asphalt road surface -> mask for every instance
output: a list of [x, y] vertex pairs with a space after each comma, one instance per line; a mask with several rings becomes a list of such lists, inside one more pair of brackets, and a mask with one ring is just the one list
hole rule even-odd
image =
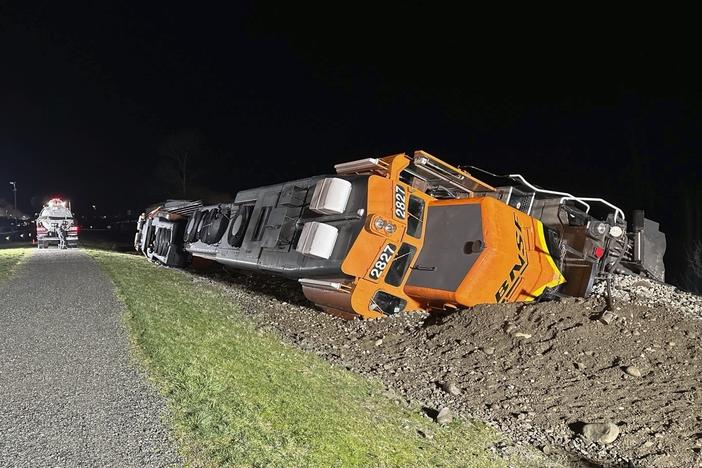
[[87, 254], [78, 250], [36, 250], [8, 280], [0, 285], [0, 466], [170, 466], [180, 464], [175, 448], [162, 421], [165, 409], [164, 401], [130, 360], [127, 331], [121, 317], [123, 307], [116, 298], [111, 282]]

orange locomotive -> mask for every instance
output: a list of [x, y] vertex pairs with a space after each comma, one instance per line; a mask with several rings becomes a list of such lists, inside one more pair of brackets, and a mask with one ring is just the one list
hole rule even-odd
[[[542, 224], [537, 220], [493, 198], [476, 195], [495, 192], [493, 188], [454, 168], [449, 168], [470, 181], [471, 185], [465, 189], [466, 198], [450, 199], [437, 199], [420, 189], [419, 179], [407, 173], [413, 180], [401, 180], [411, 161], [403, 154], [382, 158], [383, 164], [374, 169], [368, 184], [368, 217], [365, 228], [359, 234], [342, 265], [342, 271], [355, 279], [344, 299], [325, 300], [325, 295], [315, 296], [314, 287], [302, 281], [305, 294], [320, 305], [330, 310], [350, 310], [365, 317], [378, 317], [392, 311], [469, 306], [481, 303], [533, 300], [547, 288], [556, 286], [564, 281], [545, 244]], [[439, 163], [434, 157], [419, 151], [416, 156]], [[395, 226], [388, 231], [385, 226]]]
[[[518, 175], [503, 177], [485, 173], [502, 184], [493, 186], [420, 150], [411, 158], [405, 154], [359, 160], [335, 166], [337, 173], [239, 192], [233, 203], [203, 206], [198, 202], [168, 202], [140, 218], [135, 246], [153, 260], [180, 267], [195, 255], [233, 267], [256, 270], [298, 279], [306, 297], [326, 311], [347, 318], [375, 318], [406, 311], [460, 308], [477, 304], [524, 301], [556, 295], [587, 296], [596, 277], [619, 269], [644, 274], [663, 280], [662, 253], [665, 239], [651, 220], [644, 220], [653, 242], [645, 243], [643, 216], [637, 223], [642, 228], [629, 235], [622, 211], [604, 200], [574, 197], [570, 194], [539, 189]], [[599, 220], [589, 213], [593, 202], [604, 208], [605, 215]], [[637, 249], [647, 249], [649, 261], [631, 255]]]

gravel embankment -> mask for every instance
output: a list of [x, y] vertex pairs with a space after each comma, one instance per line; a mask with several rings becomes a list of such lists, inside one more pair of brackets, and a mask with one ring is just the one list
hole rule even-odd
[[[638, 278], [616, 277], [614, 289], [616, 311], [605, 321], [601, 317], [605, 306], [602, 298], [573, 299], [535, 304], [488, 305], [444, 315], [408, 314], [370, 322], [346, 322], [311, 309], [295, 283], [251, 274], [210, 272], [209, 279], [193, 275], [194, 282], [216, 282], [223, 286], [222, 293], [234, 299], [261, 329], [280, 334], [286, 341], [354, 372], [381, 380], [398, 403], [413, 401], [426, 407], [431, 418], [442, 408], [448, 408], [455, 416], [484, 419], [514, 440], [495, 445], [496, 453], [509, 453], [525, 445], [535, 446], [558, 462], [571, 466], [699, 466], [702, 461], [702, 333], [700, 329], [698, 297]], [[619, 434], [613, 442], [592, 441], [584, 437], [584, 423], [610, 423]]]
[[[665, 307], [672, 307], [693, 319], [702, 320], [702, 296], [685, 292], [671, 285], [635, 276], [621, 275], [613, 275], [612, 280], [612, 296], [616, 305], [627, 304], [632, 304], [658, 308]], [[606, 298], [606, 281], [600, 281], [593, 289], [593, 296], [600, 298]]]
[[22, 264], [16, 273], [0, 286], [0, 457], [0, 466], [169, 466], [181, 464], [175, 448], [162, 421], [165, 409], [164, 401], [130, 360], [127, 331], [121, 318], [123, 307], [115, 297], [113, 285], [89, 256], [78, 250], [50, 250], [36, 252]]

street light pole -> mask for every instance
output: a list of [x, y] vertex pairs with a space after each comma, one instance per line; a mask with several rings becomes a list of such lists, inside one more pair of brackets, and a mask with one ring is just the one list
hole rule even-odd
[[15, 181], [11, 181], [10, 184], [13, 185], [14, 201], [14, 207], [16, 211], [17, 209], [17, 190], [16, 183]]

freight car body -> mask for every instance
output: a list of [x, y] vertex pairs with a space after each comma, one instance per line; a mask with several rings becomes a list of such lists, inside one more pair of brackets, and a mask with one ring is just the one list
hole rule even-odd
[[510, 176], [511, 185], [493, 186], [420, 150], [411, 157], [405, 154], [359, 160], [336, 165], [335, 175], [319, 176], [239, 192], [232, 203], [202, 206], [197, 202], [169, 202], [141, 217], [134, 245], [152, 259], [168, 265], [183, 266], [190, 255], [206, 258], [233, 267], [281, 275], [298, 280], [306, 297], [326, 311], [347, 318], [376, 318], [406, 311], [457, 308], [483, 303], [526, 301], [553, 294], [588, 295], [596, 276], [621, 267], [621, 260], [630, 260], [627, 268], [644, 272], [643, 264], [627, 257], [630, 247], [623, 212], [605, 201], [592, 199], [605, 207], [605, 219], [599, 220], [589, 214], [590, 205], [586, 200], [566, 194], [538, 189], [519, 176]]

